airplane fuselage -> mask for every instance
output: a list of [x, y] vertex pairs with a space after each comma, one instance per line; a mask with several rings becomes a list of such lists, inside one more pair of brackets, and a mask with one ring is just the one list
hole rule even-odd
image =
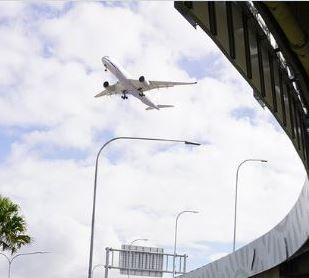
[[125, 100], [126, 94], [129, 94], [135, 97], [148, 106], [153, 108], [155, 109], [159, 109], [151, 100], [144, 95], [142, 91], [138, 90], [139, 89], [135, 87], [130, 80], [130, 76], [129, 75], [121, 66], [116, 64], [113, 60], [113, 62], [106, 56], [102, 58], [102, 62], [106, 69], [108, 69], [118, 80], [120, 84], [123, 89], [123, 97]]

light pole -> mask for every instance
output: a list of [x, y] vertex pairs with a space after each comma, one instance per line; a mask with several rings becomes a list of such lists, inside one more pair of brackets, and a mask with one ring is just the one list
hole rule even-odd
[[10, 258], [6, 255], [4, 253], [0, 253], [2, 255], [7, 259], [9, 267], [8, 268], [8, 278], [12, 277], [11, 276], [11, 266], [13, 262], [17, 257], [22, 256], [28, 255], [41, 254], [45, 254], [50, 252], [39, 251], [39, 252], [22, 253], [16, 255], [11, 258]]
[[181, 215], [185, 213], [198, 213], [198, 211], [192, 210], [186, 210], [179, 212], [176, 218], [175, 231], [174, 248], [173, 265], [173, 278], [174, 278], [176, 273], [175, 268], [176, 251], [177, 237], [178, 220]]
[[[134, 242], [141, 241], [148, 241], [148, 239], [140, 238], [138, 239], [136, 239], [131, 242], [128, 247], [129, 247], [128, 258], [128, 278], [130, 278], [130, 262], [131, 248]], [[132, 266], [133, 264], [133, 256], [132, 258]]]
[[98, 160], [101, 153], [104, 148], [110, 143], [116, 140], [133, 140], [154, 141], [168, 142], [179, 143], [183, 143], [189, 145], [201, 145], [198, 143], [196, 143], [183, 140], [178, 140], [166, 139], [158, 138], [136, 137], [114, 137], [105, 143], [100, 149], [97, 155], [96, 159], [95, 168], [95, 172], [93, 200], [92, 215], [91, 229], [90, 248], [89, 262], [88, 273], [88, 278], [92, 278], [92, 264], [93, 254], [94, 234], [95, 216], [96, 200], [97, 178], [98, 164]]
[[238, 165], [236, 173], [236, 178], [235, 195], [235, 204], [234, 213], [234, 228], [233, 245], [233, 252], [235, 252], [236, 234], [236, 229], [237, 211], [237, 206], [238, 182], [238, 177], [240, 168], [244, 163], [249, 162], [259, 162], [266, 163], [267, 161], [268, 160], [258, 159], [247, 159], [243, 161]]
[[94, 265], [94, 266], [92, 270], [92, 273], [94, 273], [94, 270], [99, 267], [106, 267], [102, 264], [98, 264]]

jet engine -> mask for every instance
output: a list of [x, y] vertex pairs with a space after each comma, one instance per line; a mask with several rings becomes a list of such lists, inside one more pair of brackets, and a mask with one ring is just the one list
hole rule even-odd
[[139, 78], [139, 82], [140, 82], [146, 85], [147, 86], [149, 86], [149, 82], [146, 80], [144, 76], [140, 76]]
[[106, 80], [103, 84], [103, 87], [106, 88], [109, 86], [109, 82], [107, 81]]

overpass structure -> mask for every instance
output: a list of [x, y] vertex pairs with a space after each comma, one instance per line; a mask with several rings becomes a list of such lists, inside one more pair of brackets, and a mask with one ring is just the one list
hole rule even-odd
[[[251, 2], [175, 1], [174, 6], [187, 20], [193, 27], [200, 26], [218, 46], [223, 53], [253, 88], [254, 96], [262, 106], [267, 106], [292, 142], [303, 163], [308, 174], [309, 168], [309, 2]], [[245, 246], [218, 260], [183, 275], [182, 278], [243, 278], [247, 277], [296, 278], [309, 277], [309, 182], [307, 178], [297, 202], [287, 216], [269, 232]]]

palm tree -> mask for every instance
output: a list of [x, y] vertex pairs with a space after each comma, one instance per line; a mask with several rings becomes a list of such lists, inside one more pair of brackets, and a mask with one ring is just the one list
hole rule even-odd
[[13, 254], [20, 248], [24, 245], [31, 243], [31, 238], [25, 234], [26, 230], [26, 223], [23, 216], [20, 215], [19, 206], [15, 204], [8, 198], [4, 197], [0, 195], [0, 248], [3, 251], [8, 250]]

